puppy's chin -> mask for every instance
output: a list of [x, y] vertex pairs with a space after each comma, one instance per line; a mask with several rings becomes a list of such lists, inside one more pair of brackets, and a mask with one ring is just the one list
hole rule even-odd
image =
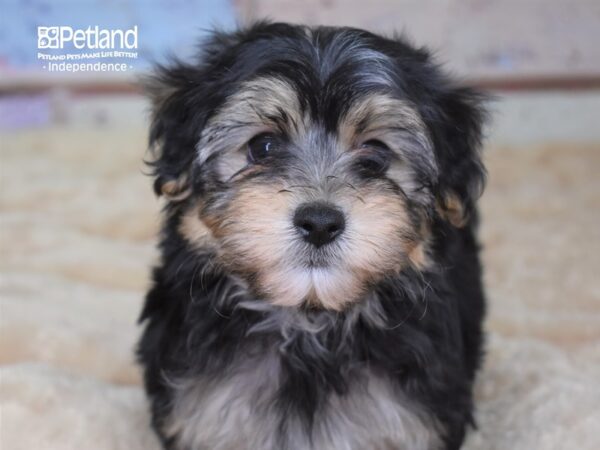
[[258, 277], [259, 289], [264, 293], [267, 300], [276, 305], [288, 307], [295, 307], [306, 306], [340, 311], [360, 298], [364, 292], [364, 284], [349, 271], [330, 266], [328, 267], [315, 267], [283, 269], [266, 273]]

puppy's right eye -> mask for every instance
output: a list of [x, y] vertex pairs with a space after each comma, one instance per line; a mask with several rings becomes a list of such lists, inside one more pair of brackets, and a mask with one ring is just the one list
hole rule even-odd
[[382, 142], [377, 140], [369, 140], [361, 145], [361, 149], [366, 150], [366, 151], [358, 160], [356, 164], [360, 173], [367, 176], [380, 176], [386, 172], [390, 164], [391, 156], [391, 152], [388, 146]]
[[270, 133], [265, 133], [256, 136], [249, 141], [247, 145], [248, 147], [248, 161], [251, 163], [260, 163], [276, 154], [279, 150], [281, 146], [280, 138]]

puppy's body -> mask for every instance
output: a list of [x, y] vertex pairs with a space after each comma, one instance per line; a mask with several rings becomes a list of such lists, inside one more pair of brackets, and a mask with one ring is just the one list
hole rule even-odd
[[147, 325], [138, 351], [152, 405], [154, 426], [168, 449], [405, 449], [409, 450], [458, 449], [472, 417], [472, 384], [481, 354], [481, 323], [484, 310], [474, 205], [484, 175], [478, 156], [481, 114], [476, 93], [449, 84], [423, 51], [357, 30], [301, 27], [278, 24], [261, 24], [239, 33], [212, 37], [198, 65], [179, 65], [163, 71], [154, 87], [155, 115], [151, 138], [158, 146], [156, 191], [169, 197], [161, 245], [162, 257], [141, 318]]

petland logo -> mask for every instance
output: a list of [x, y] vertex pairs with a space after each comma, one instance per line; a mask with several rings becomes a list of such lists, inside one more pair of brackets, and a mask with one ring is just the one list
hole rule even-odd
[[49, 27], [41, 26], [37, 27], [38, 41], [38, 49], [63, 49], [70, 44], [76, 49], [80, 50], [85, 48], [90, 50], [117, 49], [137, 49], [138, 43], [138, 28], [137, 25], [132, 28], [127, 30], [117, 29], [102, 29], [97, 26], [93, 27], [89, 26], [85, 29], [74, 29], [69, 26], [53, 26]]
[[38, 47], [37, 58], [44, 63], [42, 68], [50, 72], [124, 72], [134, 68], [131, 64], [138, 56], [138, 25], [126, 30], [118, 29], [102, 29], [97, 26], [89, 26], [84, 29], [75, 29], [69, 26], [41, 26], [37, 27]]

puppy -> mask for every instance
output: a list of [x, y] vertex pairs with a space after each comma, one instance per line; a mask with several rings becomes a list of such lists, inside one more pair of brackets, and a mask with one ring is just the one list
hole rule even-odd
[[401, 38], [388, 39], [358, 29], [302, 26], [262, 22], [234, 33], [215, 32], [204, 44], [197, 60], [160, 67], [148, 84], [154, 110], [150, 133], [156, 193], [167, 198], [160, 244], [161, 256], [140, 320], [145, 326], [138, 352], [152, 409], [153, 426], [167, 449], [205, 450], [417, 450], [458, 449], [473, 418], [472, 385], [481, 359], [484, 298], [476, 237], [476, 201], [482, 190], [485, 172], [479, 157], [483, 116], [482, 95], [454, 84], [431, 60], [427, 50], [414, 48]]

